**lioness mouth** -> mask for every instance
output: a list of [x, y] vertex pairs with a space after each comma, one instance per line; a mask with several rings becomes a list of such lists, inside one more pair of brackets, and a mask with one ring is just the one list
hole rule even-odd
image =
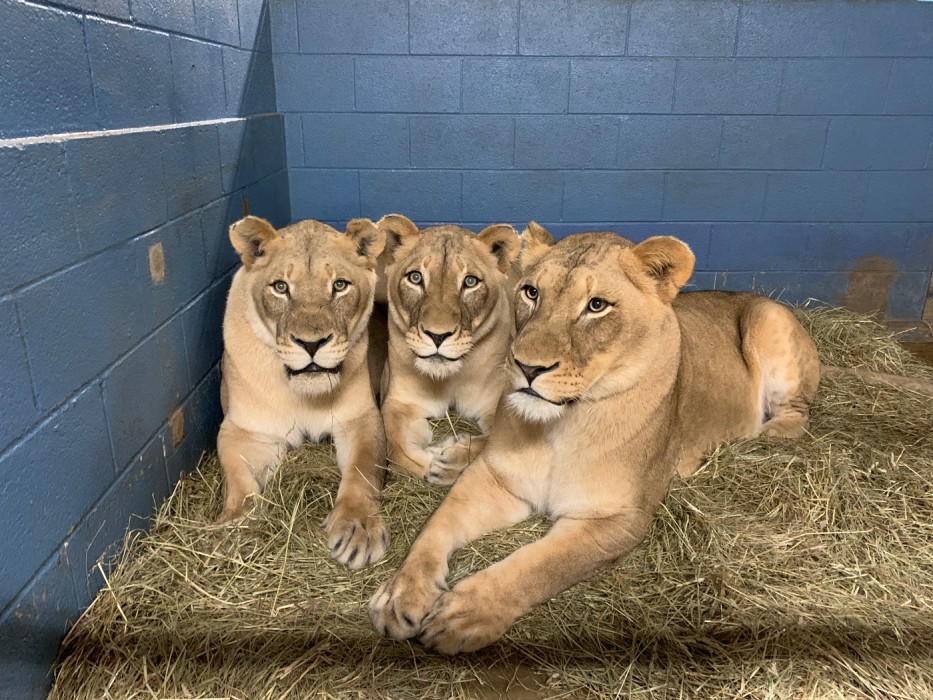
[[307, 374], [322, 373], [337, 374], [340, 370], [340, 365], [330, 368], [321, 366], [313, 362], [301, 369], [295, 370], [287, 366], [286, 367], [286, 372], [289, 378], [300, 375]]
[[555, 401], [548, 399], [540, 394], [529, 386], [517, 390], [517, 391], [540, 399], [556, 406], [563, 406], [573, 404], [576, 399], [567, 399], [560, 401]]
[[461, 358], [451, 358], [444, 356], [438, 352], [433, 354], [424, 356], [416, 354], [419, 359], [428, 360], [440, 360], [449, 362], [453, 362]]

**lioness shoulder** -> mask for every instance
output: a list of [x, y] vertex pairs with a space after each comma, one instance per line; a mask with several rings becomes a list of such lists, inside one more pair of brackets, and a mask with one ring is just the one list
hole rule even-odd
[[[694, 255], [685, 244], [671, 237], [653, 237], [637, 245], [611, 233], [578, 234], [551, 245], [544, 229], [530, 224], [525, 239], [526, 268], [515, 295], [516, 334], [507, 359], [513, 386], [503, 399], [486, 450], [467, 468], [418, 537], [402, 567], [369, 601], [374, 627], [395, 639], [417, 637], [426, 645], [448, 654], [477, 649], [499, 638], [517, 617], [628, 553], [643, 538], [675, 472], [692, 473], [705, 451], [725, 440], [764, 432], [793, 438], [805, 430], [820, 375], [814, 343], [788, 310], [765, 298], [749, 294], [695, 293], [676, 298], [693, 270]], [[537, 511], [555, 520], [546, 536], [446, 590], [447, 558], [458, 547], [490, 531], [516, 523]]]
[[218, 436], [218, 454], [224, 474], [224, 508], [218, 519], [221, 523], [244, 515], [250, 496], [260, 493], [288, 450], [309, 439], [333, 435], [342, 483], [326, 526], [332, 556], [354, 569], [381, 558], [388, 544], [388, 531], [379, 512], [385, 449], [384, 431], [371, 386], [367, 364], [367, 325], [373, 305], [376, 260], [384, 246], [385, 233], [368, 220], [352, 220], [343, 234], [319, 221], [301, 221], [277, 231], [269, 222], [251, 215], [230, 226], [230, 238], [243, 263], [233, 277], [225, 312], [222, 387], [224, 418]]

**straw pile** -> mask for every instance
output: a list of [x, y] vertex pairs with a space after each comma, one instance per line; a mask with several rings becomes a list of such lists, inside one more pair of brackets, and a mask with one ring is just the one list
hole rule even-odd
[[[691, 480], [675, 481], [647, 539], [621, 564], [555, 598], [518, 622], [503, 640], [481, 652], [452, 660], [431, 654], [417, 645], [383, 640], [370, 627], [365, 602], [399, 564], [411, 540], [444, 493], [397, 472], [391, 475], [384, 501], [394, 540], [386, 560], [355, 574], [329, 560], [319, 524], [329, 510], [338, 479], [330, 445], [309, 446], [292, 454], [253, 515], [237, 527], [216, 528], [209, 523], [220, 508], [220, 477], [215, 457], [184, 479], [161, 509], [150, 532], [130, 538], [104, 589], [63, 645], [52, 698], [414, 698], [932, 698], [933, 694], [933, 409], [930, 396], [848, 375], [826, 378], [813, 413], [811, 436], [794, 442], [756, 439], [721, 448]], [[824, 362], [933, 379], [932, 369], [917, 363], [874, 321], [836, 310], [810, 310], [800, 314], [819, 345]], [[452, 562], [452, 578], [462, 577], [541, 535], [548, 525], [534, 519], [468, 546]]]

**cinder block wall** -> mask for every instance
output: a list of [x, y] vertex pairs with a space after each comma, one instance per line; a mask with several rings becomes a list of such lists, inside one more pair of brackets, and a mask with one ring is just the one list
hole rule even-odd
[[101, 554], [121, 542], [128, 526], [140, 527], [184, 470], [191, 469], [213, 440], [219, 420], [220, 324], [225, 294], [236, 259], [227, 239], [226, 226], [240, 215], [242, 198], [248, 197], [251, 209], [282, 225], [289, 220], [282, 117], [276, 114], [268, 13], [261, 0], [83, 0], [57, 0], [49, 5], [0, 0], [0, 232], [5, 248], [0, 263], [0, 698], [45, 697], [48, 673], [67, 622], [75, 620], [103, 582], [92, 569]]
[[890, 319], [921, 319], [933, 264], [933, 2], [736, 2], [727, 0], [276, 0], [271, 4], [277, 104], [285, 116], [292, 215], [336, 221], [400, 211], [423, 223], [450, 221], [477, 227], [499, 219], [521, 224], [533, 217], [559, 234], [600, 227], [637, 238], [668, 232], [689, 241], [697, 255], [697, 288], [755, 289], [796, 302], [810, 296], [862, 310], [881, 310]]

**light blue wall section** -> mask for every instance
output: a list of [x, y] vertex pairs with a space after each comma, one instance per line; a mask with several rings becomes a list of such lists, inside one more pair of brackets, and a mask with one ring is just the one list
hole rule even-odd
[[[5, 250], [0, 271], [0, 499], [0, 698], [46, 697], [50, 666], [67, 623], [76, 619], [103, 582], [95, 567], [101, 556], [117, 551], [128, 526], [142, 527], [183, 471], [190, 470], [214, 440], [220, 417], [218, 362], [222, 348], [220, 329], [226, 290], [237, 259], [227, 239], [227, 225], [240, 216], [244, 197], [253, 211], [283, 226], [290, 219], [283, 120], [275, 108], [268, 12], [260, 0], [166, 0], [62, 0], [53, 6], [0, 0], [0, 224]], [[150, 279], [149, 256], [156, 245], [164, 255], [165, 280]], [[184, 439], [175, 441], [168, 420], [179, 409], [184, 415]]]
[[522, 225], [532, 217], [560, 234], [607, 228], [640, 239], [652, 233], [676, 233], [692, 243], [697, 254], [696, 286], [758, 289], [796, 302], [812, 295], [833, 304], [847, 301], [852, 270], [858, 270], [858, 284], [888, 288], [885, 312], [890, 319], [920, 319], [928, 292], [933, 252], [933, 3], [898, 1], [882, 3], [698, 0], [345, 0], [273, 0], [271, 22], [278, 109], [284, 113], [293, 217], [331, 220], [401, 211], [423, 224], [450, 220], [477, 228], [499, 219]]

